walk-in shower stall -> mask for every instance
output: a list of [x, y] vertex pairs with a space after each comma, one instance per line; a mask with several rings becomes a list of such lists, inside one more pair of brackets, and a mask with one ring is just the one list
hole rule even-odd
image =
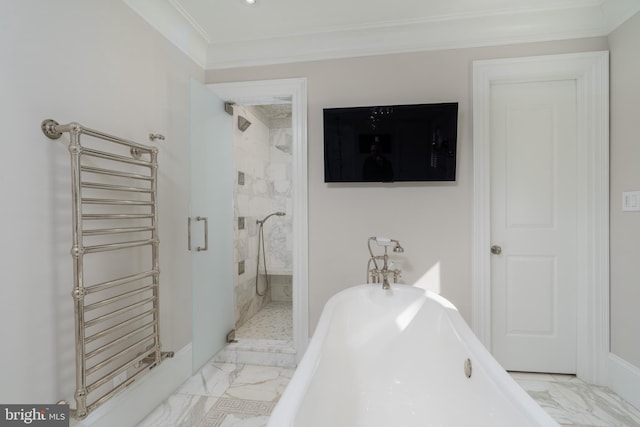
[[289, 100], [280, 100], [275, 104], [233, 105], [234, 122], [233, 137], [234, 191], [234, 213], [235, 217], [234, 238], [234, 260], [235, 272], [234, 287], [236, 338], [240, 345], [249, 338], [256, 345], [256, 340], [285, 341], [292, 348], [292, 279], [293, 269], [292, 248], [293, 244], [292, 225], [294, 215], [292, 199], [292, 140], [291, 105]]

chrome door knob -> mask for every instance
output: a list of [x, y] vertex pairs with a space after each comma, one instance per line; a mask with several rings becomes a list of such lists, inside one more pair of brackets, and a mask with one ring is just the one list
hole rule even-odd
[[495, 255], [497, 255], [501, 254], [502, 250], [502, 248], [501, 247], [497, 245], [493, 245], [492, 247], [491, 245], [491, 253]]

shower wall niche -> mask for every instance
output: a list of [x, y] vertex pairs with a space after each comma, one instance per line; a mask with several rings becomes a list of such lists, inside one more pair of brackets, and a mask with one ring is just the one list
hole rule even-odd
[[[291, 196], [292, 182], [292, 136], [290, 103], [273, 105], [234, 106], [233, 152], [235, 180], [234, 185], [235, 240], [234, 257], [236, 272], [234, 280], [235, 306], [235, 324], [237, 329], [270, 301], [291, 301], [292, 290], [292, 200]], [[286, 216], [273, 216], [264, 225], [265, 250], [270, 286], [268, 292], [264, 292], [266, 287], [263, 266], [261, 263], [258, 285], [262, 297], [256, 294], [256, 277], [258, 249], [258, 227], [256, 221], [276, 211], [286, 212]], [[237, 127], [239, 115], [252, 123], [243, 131]]]

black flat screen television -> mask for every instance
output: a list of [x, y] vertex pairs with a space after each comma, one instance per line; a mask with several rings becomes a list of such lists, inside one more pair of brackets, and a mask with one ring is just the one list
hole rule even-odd
[[391, 182], [414, 181], [455, 181], [457, 134], [458, 103], [438, 103], [434, 104], [400, 105], [341, 108], [327, 108], [323, 109], [324, 131], [324, 162], [325, 182]]

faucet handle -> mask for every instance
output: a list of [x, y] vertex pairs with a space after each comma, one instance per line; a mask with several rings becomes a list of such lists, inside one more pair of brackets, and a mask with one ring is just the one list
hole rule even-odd
[[394, 283], [397, 283], [399, 278], [401, 277], [401, 270], [397, 269], [394, 269], [393, 272], [394, 279]]

